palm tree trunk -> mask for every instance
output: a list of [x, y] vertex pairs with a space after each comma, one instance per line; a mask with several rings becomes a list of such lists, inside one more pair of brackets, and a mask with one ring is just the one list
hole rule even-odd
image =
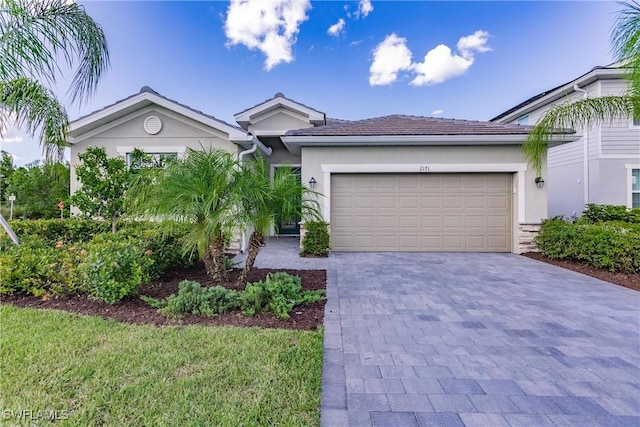
[[208, 250], [204, 255], [203, 259], [207, 273], [215, 283], [220, 284], [226, 283], [227, 279], [225, 259], [224, 249], [225, 247], [225, 240], [223, 236], [218, 236], [210, 245]]
[[2, 214], [0, 212], [0, 223], [13, 242], [17, 245], [19, 244], [19, 240], [15, 233], [13, 231], [8, 223]]
[[248, 244], [248, 253], [245, 265], [237, 281], [237, 286], [241, 286], [245, 283], [246, 279], [254, 264], [258, 254], [260, 250], [265, 244], [265, 238], [263, 234], [257, 231], [253, 231], [250, 237]]

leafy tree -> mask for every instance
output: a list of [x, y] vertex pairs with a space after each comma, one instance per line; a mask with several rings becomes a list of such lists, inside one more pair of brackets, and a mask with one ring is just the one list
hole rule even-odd
[[[108, 48], [103, 30], [85, 11], [83, 6], [64, 0], [2, 0], [0, 10], [0, 109], [4, 112], [0, 116], [0, 136], [12, 121], [33, 136], [40, 129], [40, 141], [48, 156], [62, 157], [68, 126], [68, 114], [49, 86], [55, 83], [62, 67], [74, 68], [74, 64], [78, 63], [68, 92], [71, 102], [86, 100], [95, 90], [100, 79], [109, 66]], [[0, 223], [11, 236], [14, 242], [18, 241], [1, 214]]]
[[8, 181], [15, 169], [13, 162], [13, 157], [6, 151], [2, 150], [0, 153], [0, 203], [4, 204], [7, 199], [8, 194], [7, 191]]
[[101, 217], [112, 222], [112, 232], [116, 232], [117, 221], [123, 213], [123, 205], [125, 197], [125, 193], [129, 186], [131, 179], [131, 174], [124, 159], [120, 157], [108, 158], [105, 147], [90, 147], [78, 156], [81, 163], [76, 166], [76, 175], [81, 186], [72, 197], [72, 203], [81, 210], [82, 215], [90, 217]]
[[280, 167], [275, 169], [273, 181], [270, 176], [268, 164], [264, 158], [260, 157], [255, 162], [243, 164], [240, 168], [239, 181], [239, 188], [240, 216], [245, 226], [252, 229], [248, 243], [248, 252], [244, 268], [236, 283], [240, 285], [244, 283], [248, 274], [253, 266], [260, 250], [265, 244], [265, 237], [268, 233], [271, 226], [281, 219], [288, 220], [300, 218], [307, 219], [316, 219], [320, 217], [316, 193], [308, 189], [291, 169], [286, 167]]
[[616, 118], [625, 118], [640, 117], [640, 3], [633, 1], [620, 3], [622, 7], [612, 33], [612, 48], [616, 57], [628, 71], [628, 77], [630, 85], [628, 92], [621, 96], [606, 96], [581, 99], [571, 103], [565, 103], [554, 107], [547, 111], [534, 127], [523, 145], [523, 153], [535, 171], [540, 175], [551, 137], [559, 129], [575, 129], [587, 124], [595, 124]]
[[206, 270], [213, 280], [219, 283], [226, 281], [225, 246], [233, 232], [238, 226], [238, 180], [236, 170], [237, 164], [230, 153], [210, 148], [200, 150], [188, 150], [185, 157], [170, 163], [166, 169], [147, 174], [141, 174], [135, 181], [127, 198], [132, 214], [152, 219], [163, 218], [172, 220], [163, 224], [169, 230], [183, 223], [191, 224], [190, 231], [183, 237], [183, 246], [185, 253], [196, 251], [205, 264]]
[[16, 169], [8, 181], [7, 193], [16, 195], [15, 206], [22, 216], [32, 219], [60, 217], [60, 211], [57, 205], [62, 200], [65, 204], [65, 217], [69, 214], [68, 206], [69, 202], [70, 168], [68, 164], [54, 163], [46, 163], [35, 161], [23, 167]]

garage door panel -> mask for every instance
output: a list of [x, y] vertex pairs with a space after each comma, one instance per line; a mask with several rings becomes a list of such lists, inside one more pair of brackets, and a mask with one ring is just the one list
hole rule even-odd
[[402, 215], [398, 217], [398, 228], [403, 229], [409, 229], [414, 230], [418, 229], [419, 225], [419, 219], [417, 215]]
[[398, 228], [398, 224], [397, 217], [395, 216], [378, 216], [378, 228], [387, 228], [396, 229]]
[[446, 196], [444, 197], [443, 198], [443, 202], [442, 207], [445, 209], [462, 209], [464, 205], [464, 197], [462, 196]]
[[448, 215], [450, 216], [444, 216], [443, 219], [443, 228], [450, 228], [461, 229], [463, 226], [463, 217], [458, 215], [454, 216]]
[[441, 204], [440, 196], [422, 196], [421, 199], [421, 206], [422, 208], [426, 208], [439, 209]]
[[377, 196], [378, 209], [379, 208], [388, 208], [395, 209], [397, 205], [396, 198], [395, 196]]
[[355, 199], [355, 207], [358, 208], [367, 208], [372, 209], [374, 206], [374, 196], [357, 196]]
[[331, 199], [331, 231], [334, 250], [359, 251], [488, 251], [508, 252], [511, 248], [512, 222], [511, 211], [512, 207], [511, 174], [333, 174], [332, 178]]

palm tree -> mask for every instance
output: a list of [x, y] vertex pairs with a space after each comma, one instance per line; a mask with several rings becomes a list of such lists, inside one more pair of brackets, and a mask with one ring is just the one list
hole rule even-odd
[[196, 251], [205, 264], [208, 275], [217, 283], [227, 282], [224, 249], [230, 237], [239, 226], [238, 213], [238, 184], [235, 161], [232, 154], [210, 148], [203, 148], [199, 150], [188, 149], [185, 157], [170, 163], [165, 170], [149, 171], [140, 175], [128, 192], [130, 213], [151, 219], [169, 219], [162, 224], [169, 231], [180, 223], [192, 224], [189, 231], [183, 238], [183, 248], [186, 254]]
[[533, 128], [523, 146], [523, 153], [528, 161], [539, 176], [544, 162], [551, 137], [556, 132], [563, 129], [575, 129], [587, 124], [596, 124], [616, 118], [640, 117], [640, 4], [635, 0], [628, 1], [620, 3], [622, 7], [612, 33], [612, 49], [617, 59], [628, 72], [628, 77], [630, 85], [628, 92], [621, 96], [607, 96], [581, 99], [574, 102], [557, 105], [546, 112]]
[[260, 157], [252, 163], [247, 163], [240, 166], [239, 177], [240, 205], [240, 214], [245, 227], [252, 229], [248, 244], [248, 253], [243, 270], [237, 281], [238, 286], [242, 285], [255, 262], [257, 255], [265, 243], [265, 237], [268, 233], [270, 228], [279, 220], [304, 219], [319, 219], [319, 205], [317, 201], [317, 193], [309, 189], [300, 181], [299, 176], [288, 167], [279, 167], [274, 169], [274, 175], [271, 179], [267, 162], [264, 158]]
[[[0, 0], [0, 136], [13, 121], [33, 137], [40, 130], [39, 139], [48, 158], [62, 159], [68, 127], [68, 116], [64, 107], [48, 86], [54, 84], [59, 76], [62, 63], [71, 69], [77, 61], [77, 66], [68, 93], [71, 102], [83, 102], [94, 92], [100, 79], [109, 66], [108, 48], [103, 29], [85, 11], [83, 6], [63, 0]], [[0, 215], [0, 223], [7, 229], [8, 225]]]

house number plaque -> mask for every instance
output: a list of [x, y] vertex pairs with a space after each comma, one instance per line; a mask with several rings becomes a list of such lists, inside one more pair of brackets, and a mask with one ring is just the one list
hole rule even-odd
[[429, 172], [430, 170], [430, 166], [428, 165], [421, 165], [419, 168], [419, 172]]

